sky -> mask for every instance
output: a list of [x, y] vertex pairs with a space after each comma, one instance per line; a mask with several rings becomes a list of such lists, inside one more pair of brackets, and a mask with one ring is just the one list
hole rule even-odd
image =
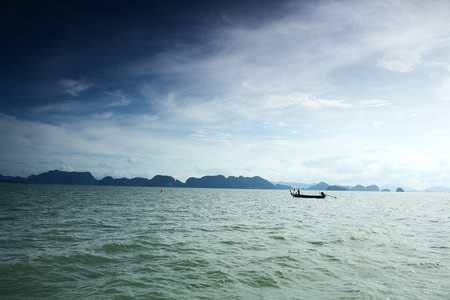
[[108, 175], [117, 178], [152, 177], [158, 174], [171, 176], [184, 182], [188, 178], [209, 175], [260, 177], [273, 181], [351, 185], [389, 184], [410, 186], [419, 189], [435, 186], [450, 186], [450, 25], [450, 1], [381, 0], [377, 1], [352, 0], [346, 1], [213, 1], [19, 1], [2, 1], [0, 11], [0, 174], [7, 176], [27, 176], [55, 169], [67, 171], [90, 171], [98, 180]]

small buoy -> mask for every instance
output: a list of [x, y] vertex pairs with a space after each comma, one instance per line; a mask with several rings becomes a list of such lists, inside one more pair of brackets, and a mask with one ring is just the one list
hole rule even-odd
[[163, 192], [162, 188], [160, 192], [162, 193]]

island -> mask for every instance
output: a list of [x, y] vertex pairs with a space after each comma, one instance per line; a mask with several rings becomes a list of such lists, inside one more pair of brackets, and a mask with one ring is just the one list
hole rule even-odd
[[[375, 192], [380, 192], [380, 188], [376, 185], [370, 185], [366, 186], [359, 184], [354, 186], [330, 185], [324, 182], [314, 184], [287, 182], [271, 182], [259, 176], [249, 177], [239, 176], [209, 175], [198, 178], [194, 177], [190, 177], [184, 182], [167, 175], [156, 175], [151, 179], [139, 177], [131, 178], [115, 178], [108, 176], [101, 179], [97, 179], [89, 172], [87, 172], [51, 170], [37, 175], [33, 175], [26, 177], [14, 176], [4, 176], [0, 174], [0, 183], [48, 184], [73, 185], [123, 186], [157, 187], [190, 188], [212, 188], [235, 189], [260, 189], [291, 190], [294, 188], [304, 190], [326, 191]], [[439, 186], [435, 186], [422, 191], [425, 192], [433, 192], [450, 193], [450, 188]], [[386, 193], [391, 191], [388, 187], [395, 188], [389, 185], [385, 185], [381, 191]], [[404, 188], [398, 187], [395, 192], [405, 192]], [[418, 191], [408, 187], [407, 192], [416, 192]]]
[[109, 175], [98, 181], [90, 172], [72, 172], [53, 170], [37, 175], [32, 175], [26, 178], [5, 176], [0, 175], [0, 182], [13, 183], [48, 184], [75, 185], [88, 185], [111, 186], [130, 186], [153, 187], [175, 187], [198, 188], [213, 188], [236, 189], [267, 189], [290, 190], [291, 186], [279, 184], [274, 184], [258, 176], [253, 177], [233, 176], [226, 177], [222, 175], [208, 176], [204, 176], [200, 178], [191, 177], [184, 183], [170, 176], [162, 175], [157, 175], [150, 179], [138, 177], [130, 179], [126, 178], [114, 178]]

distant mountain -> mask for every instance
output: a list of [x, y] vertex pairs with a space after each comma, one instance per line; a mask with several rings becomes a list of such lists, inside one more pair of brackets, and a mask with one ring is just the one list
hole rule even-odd
[[16, 177], [8, 176], [4, 176], [0, 174], [0, 182], [7, 183], [27, 183], [27, 182], [26, 178], [21, 177], [17, 176]]
[[380, 191], [379, 187], [375, 185], [370, 185], [366, 187], [361, 185], [358, 185], [350, 189], [352, 191]]
[[213, 187], [222, 188], [231, 188], [231, 180], [227, 180], [226, 176], [220, 175], [216, 175], [218, 176], [205, 176], [201, 178], [196, 178], [194, 177], [188, 178], [185, 184], [186, 187], [201, 188], [209, 188]]
[[43, 184], [81, 185], [125, 186], [162, 187], [184, 187], [207, 188], [251, 189], [280, 189], [287, 190], [292, 188], [290, 186], [278, 184], [273, 184], [266, 180], [258, 176], [250, 178], [241, 176], [237, 177], [231, 176], [227, 178], [222, 175], [210, 176], [206, 176], [199, 178], [191, 177], [184, 183], [169, 176], [157, 175], [150, 179], [137, 177], [132, 179], [124, 178], [115, 179], [110, 176], [105, 177], [100, 180], [95, 179], [90, 172], [70, 172], [54, 170], [37, 175], [32, 175], [26, 178], [6, 176], [0, 175], [0, 182]]
[[115, 179], [110, 176], [104, 178], [97, 183], [98, 185], [111, 186], [131, 186], [154, 187], [182, 187], [184, 184], [178, 180], [175, 180], [172, 176], [155, 175], [151, 180], [144, 178], [137, 177], [132, 179], [125, 178]]
[[351, 191], [365, 191], [366, 189], [366, 187], [361, 185], [356, 185], [355, 187], [351, 188]]
[[[312, 190], [318, 190], [322, 191], [327, 190], [362, 191], [381, 191], [377, 185], [370, 185], [366, 187], [362, 185], [357, 185], [353, 187], [347, 186], [330, 185], [324, 182], [316, 184], [297, 183], [283, 182], [273, 183], [257, 176], [253, 177], [233, 176], [226, 177], [222, 175], [206, 176], [199, 178], [191, 177], [184, 183], [170, 176], [161, 175], [157, 175], [150, 179], [137, 177], [132, 179], [124, 178], [115, 179], [109, 175], [100, 180], [95, 179], [90, 172], [70, 172], [54, 170], [36, 175], [32, 175], [26, 178], [17, 176], [4, 176], [0, 174], [0, 182], [9, 183], [57, 184], [72, 185], [92, 185], [115, 186], [132, 186], [155, 187], [182, 187], [205, 188], [247, 189], [272, 189], [289, 190], [293, 188], [297, 189]], [[431, 192], [450, 193], [450, 188], [441, 186], [434, 186], [422, 191], [425, 192]], [[382, 191], [396, 191], [399, 186], [389, 185], [382, 185]], [[410, 192], [415, 192], [414, 188], [404, 187], [398, 189]]]
[[324, 182], [320, 182], [320, 183], [313, 185], [308, 188], [308, 190], [326, 190], [329, 186], [328, 184]]
[[[388, 189], [392, 191], [395, 191], [400, 185], [386, 184], [383, 185], [379, 188], [382, 189]], [[416, 192], [418, 191], [413, 188], [408, 186], [401, 185], [401, 187], [407, 192]]]
[[41, 184], [53, 184], [76, 185], [96, 185], [97, 181], [90, 172], [64, 172], [66, 171], [53, 170], [48, 172], [37, 175], [32, 175], [27, 178], [28, 183]]
[[435, 186], [433, 187], [427, 188], [427, 189], [423, 191], [427, 192], [431, 192], [444, 193], [450, 193], [450, 188], [441, 186]]
[[345, 187], [336, 185], [332, 185], [334, 186], [328, 186], [326, 189], [326, 190], [331, 191], [349, 191], [349, 189]]
[[379, 187], [376, 185], [370, 185], [366, 187], [366, 191], [380, 191]]
[[313, 184], [309, 183], [303, 183], [287, 182], [281, 181], [279, 182], [271, 182], [274, 184], [278, 184], [287, 186], [291, 187], [291, 189], [295, 188], [296, 190], [298, 189], [302, 190], [303, 189], [307, 189]]
[[241, 189], [289, 189], [292, 187], [278, 184], [275, 185], [268, 181], [258, 176], [250, 178], [241, 176], [237, 177], [231, 176], [227, 178], [222, 175], [218, 175], [214, 176], [205, 176], [200, 178], [196, 178], [192, 177], [187, 180], [184, 187], [201, 188], [218, 188]]

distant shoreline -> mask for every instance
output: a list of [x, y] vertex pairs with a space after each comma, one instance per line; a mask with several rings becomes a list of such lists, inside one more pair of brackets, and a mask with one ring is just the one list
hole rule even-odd
[[161, 175], [157, 175], [150, 179], [137, 177], [132, 179], [124, 178], [114, 178], [107, 176], [100, 180], [94, 178], [90, 172], [71, 172], [54, 170], [36, 175], [32, 175], [26, 178], [22, 177], [13, 177], [0, 175], [0, 182], [13, 183], [46, 184], [77, 185], [121, 186], [163, 187], [181, 187], [204, 188], [218, 188], [241, 189], [269, 189], [288, 190], [293, 188], [291, 186], [278, 184], [273, 184], [267, 180], [257, 176], [253, 177], [236, 177], [232, 176], [226, 177], [222, 175], [208, 176], [204, 176], [200, 178], [191, 177], [184, 183], [170, 176]]
[[[340, 191], [356, 191], [389, 192], [404, 191], [401, 187], [396, 188], [392, 190], [388, 189], [381, 189], [376, 185], [371, 185], [367, 186], [357, 185], [353, 187], [338, 185], [330, 185], [324, 182], [316, 184], [311, 184], [308, 189], [304, 187], [309, 184], [299, 183], [293, 183], [289, 184], [281, 183], [272, 183], [265, 179], [258, 176], [253, 177], [233, 176], [226, 177], [222, 175], [210, 175], [199, 178], [191, 177], [184, 183], [170, 176], [162, 175], [156, 175], [151, 179], [136, 177], [131, 179], [125, 178], [115, 178], [107, 176], [100, 180], [94, 178], [90, 172], [79, 172], [75, 171], [71, 172], [65, 171], [53, 170], [36, 175], [31, 175], [25, 178], [17, 176], [16, 177], [0, 175], [0, 183], [18, 183], [41, 184], [80, 185], [117, 186], [165, 187], [207, 188], [242, 189], [262, 189], [289, 190], [298, 189], [294, 186], [302, 186], [301, 190]], [[444, 187], [433, 187], [422, 191], [412, 190], [404, 190], [407, 192], [435, 192], [450, 193], [450, 188]]]

